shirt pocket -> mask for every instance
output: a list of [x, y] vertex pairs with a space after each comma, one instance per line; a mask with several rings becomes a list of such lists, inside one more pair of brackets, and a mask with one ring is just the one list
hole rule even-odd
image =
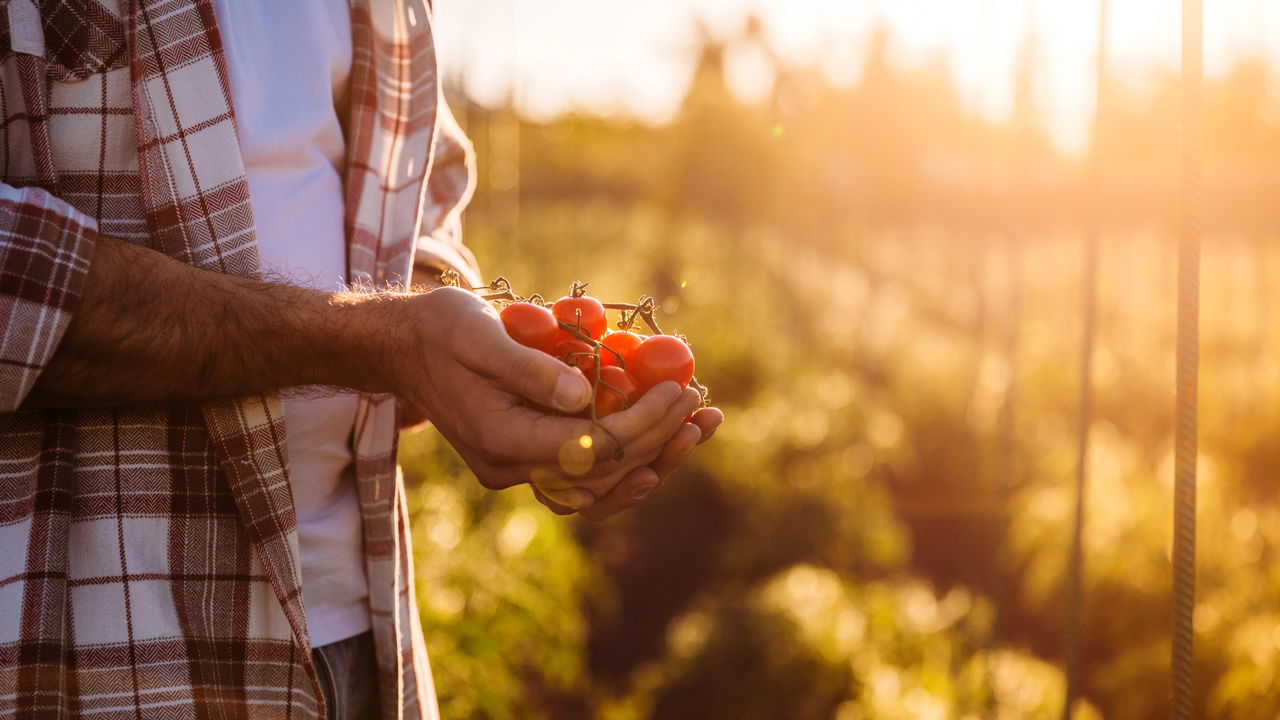
[[55, 81], [72, 82], [84, 80], [95, 74], [127, 66], [129, 62], [126, 37], [126, 26], [121, 10], [122, 0], [11, 0], [0, 4], [0, 60], [15, 54], [33, 55], [42, 59], [49, 78]]

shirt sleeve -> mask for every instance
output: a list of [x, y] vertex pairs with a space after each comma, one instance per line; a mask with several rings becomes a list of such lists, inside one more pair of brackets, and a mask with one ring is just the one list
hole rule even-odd
[[65, 202], [39, 188], [16, 188], [0, 182], [0, 413], [16, 412], [53, 355], [80, 303], [97, 234], [97, 227], [94, 221]]
[[462, 241], [461, 213], [470, 199], [475, 187], [475, 165], [473, 148], [443, 100], [440, 105], [433, 163], [424, 192], [422, 219], [415, 251], [415, 264], [443, 270], [449, 268], [457, 270], [468, 282], [478, 286], [484, 283], [474, 256]]

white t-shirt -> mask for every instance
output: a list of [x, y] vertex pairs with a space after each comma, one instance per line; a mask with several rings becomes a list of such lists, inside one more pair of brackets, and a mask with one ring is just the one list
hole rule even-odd
[[[263, 270], [270, 279], [318, 289], [337, 290], [346, 279], [343, 176], [347, 148], [336, 108], [345, 95], [353, 57], [349, 0], [213, 0], [228, 65], [232, 100], [252, 203]], [[358, 398], [352, 394], [286, 398], [284, 403], [291, 480], [297, 516], [304, 603], [313, 646], [325, 645], [363, 632], [370, 628], [359, 502], [355, 483], [351, 441]]]

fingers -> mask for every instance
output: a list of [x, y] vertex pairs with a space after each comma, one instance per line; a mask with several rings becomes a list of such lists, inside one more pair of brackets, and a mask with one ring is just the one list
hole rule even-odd
[[570, 515], [574, 513], [574, 509], [560, 504], [552, 500], [543, 493], [535, 486], [531, 486], [532, 492], [537, 500], [557, 515]]
[[579, 511], [582, 516], [593, 521], [599, 521], [640, 504], [655, 489], [661, 484], [661, 480], [651, 467], [640, 467], [630, 472], [608, 494], [596, 501], [592, 507]]
[[562, 467], [559, 471], [551, 471], [545, 466], [526, 466], [513, 472], [524, 473], [522, 482], [528, 482], [546, 494], [573, 488], [584, 490], [596, 499], [606, 496], [630, 471], [640, 467], [649, 466], [657, 460], [661, 451], [661, 447], [644, 454], [639, 454], [629, 458], [613, 472], [603, 475], [593, 475], [575, 476], [564, 472]]
[[570, 515], [574, 512], [588, 512], [595, 504], [595, 497], [584, 489], [576, 488], [561, 489], [563, 491], [542, 491], [534, 486], [534, 496], [557, 515]]
[[[578, 513], [589, 520], [601, 521], [644, 502], [654, 490], [658, 489], [670, 474], [688, 460], [696, 446], [710, 438], [724, 419], [723, 412], [714, 408], [704, 408], [694, 413], [689, 423], [683, 423], [663, 446], [659, 454], [646, 465], [632, 469], [606, 493], [599, 495], [599, 488], [593, 488], [590, 493], [594, 502], [578, 509]], [[564, 493], [561, 497], [572, 497], [567, 493], [574, 488], [583, 489], [581, 485], [592, 485], [589, 481], [559, 477], [555, 481], [546, 484], [553, 492]], [[558, 514], [563, 515], [571, 514], [574, 510], [551, 499], [535, 485], [534, 492], [539, 501]], [[683, 413], [678, 416], [682, 419], [688, 415]], [[678, 410], [674, 402], [671, 407]]]
[[[703, 433], [699, 423], [691, 422], [682, 425], [662, 449], [660, 454], [647, 465], [630, 470], [617, 485], [585, 507], [579, 508], [577, 512], [591, 521], [601, 521], [640, 504], [655, 490], [660, 486], [671, 473], [688, 459], [696, 446], [703, 440]], [[555, 501], [535, 487], [535, 496], [554, 512], [561, 515], [568, 514], [573, 510]], [[713, 429], [719, 423], [718, 412], [704, 418], [704, 423]], [[573, 488], [564, 488], [558, 492], [566, 492]]]
[[609, 492], [596, 500], [592, 506], [579, 512], [587, 519], [597, 521], [605, 519], [624, 510], [637, 506], [662, 484], [671, 473], [688, 459], [701, 438], [701, 432], [697, 425], [689, 423], [683, 425], [661, 450], [660, 454], [646, 466], [632, 470]]
[[665, 444], [658, 455], [647, 466], [634, 469], [610, 492], [598, 498], [594, 504], [579, 513], [590, 520], [599, 521], [640, 504], [669, 477], [671, 473], [688, 460], [696, 446], [708, 439], [723, 420], [723, 413], [717, 409], [708, 408], [695, 412], [691, 422], [683, 424]]
[[717, 429], [724, 419], [724, 415], [722, 411], [717, 408], [711, 407], [700, 409], [694, 413], [692, 420], [692, 424], [697, 425], [701, 432], [701, 437], [698, 442], [698, 444], [704, 443], [712, 437]]
[[580, 371], [543, 352], [521, 345], [510, 338], [497, 318], [476, 314], [468, 318], [470, 327], [454, 336], [459, 345], [458, 353], [462, 363], [482, 374], [489, 376], [511, 391], [541, 405], [572, 413], [585, 407], [590, 398], [591, 386]]
[[619, 444], [626, 454], [642, 453], [660, 446], [672, 437], [683, 423], [683, 419], [695, 409], [700, 401], [698, 392], [687, 388], [682, 390], [674, 382], [663, 382], [651, 389], [632, 407], [603, 419], [600, 424], [610, 432], [601, 438], [612, 442], [603, 444], [596, 456], [604, 471], [615, 465], [614, 454]]
[[[566, 475], [576, 478], [607, 475], [616, 472], [623, 464], [659, 447], [679, 428], [681, 421], [697, 404], [697, 392], [692, 390], [682, 392], [675, 383], [667, 382], [654, 387], [632, 407], [604, 418], [596, 428], [586, 419], [551, 416], [522, 408], [531, 422], [490, 428], [475, 439], [494, 462], [515, 465], [523, 463], [544, 463], [553, 457]], [[622, 461], [614, 459], [619, 448], [624, 451]]]
[[663, 482], [671, 473], [689, 458], [693, 450], [702, 438], [701, 430], [695, 424], [687, 423], [679, 429], [674, 437], [664, 446], [660, 455], [650, 466]]
[[545, 489], [534, 486], [535, 493], [540, 494], [559, 507], [567, 508], [571, 512], [582, 512], [590, 510], [596, 503], [595, 497], [587, 490], [575, 487], [559, 489]]
[[[668, 381], [652, 388], [632, 407], [609, 416], [595, 426], [587, 419], [549, 415], [527, 407], [502, 407], [500, 402], [487, 403], [491, 414], [483, 421], [458, 427], [456, 447], [469, 449], [490, 468], [500, 471], [490, 482], [496, 485], [514, 473], [524, 476], [515, 482], [526, 482], [530, 470], [539, 467], [553, 469], [578, 482], [617, 474], [626, 464], [656, 451], [680, 429], [683, 419], [695, 409], [700, 399], [696, 390], [682, 389]], [[500, 325], [495, 324], [503, 342], [491, 341], [491, 346], [512, 345], [507, 361], [477, 359], [500, 383], [525, 384], [523, 392], [536, 399], [528, 378], [539, 376], [569, 378], [589, 396], [590, 388], [580, 372], [543, 353], [510, 342]], [[470, 406], [484, 405], [483, 388], [476, 387], [467, 401]], [[583, 500], [573, 504], [551, 495], [558, 502], [576, 507], [585, 506]], [[497, 387], [490, 386], [495, 398], [503, 394]], [[477, 326], [488, 324], [486, 319], [478, 318]], [[487, 334], [488, 330], [470, 336]]]

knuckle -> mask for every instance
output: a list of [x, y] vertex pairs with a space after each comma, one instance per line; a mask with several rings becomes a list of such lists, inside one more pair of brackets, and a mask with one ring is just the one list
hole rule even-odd
[[540, 358], [533, 352], [522, 351], [510, 353], [507, 368], [509, 379], [518, 387], [525, 387], [528, 382], [536, 377]]
[[445, 306], [457, 306], [461, 308], [468, 308], [474, 306], [474, 294], [468, 291], [458, 287], [447, 286], [438, 288], [427, 295], [432, 299], [432, 300]]

